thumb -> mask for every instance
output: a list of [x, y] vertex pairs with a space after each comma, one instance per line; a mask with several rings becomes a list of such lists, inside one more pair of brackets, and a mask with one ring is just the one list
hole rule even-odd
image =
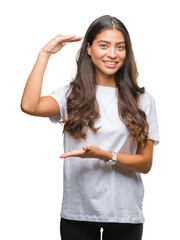
[[88, 150], [88, 147], [87, 146], [83, 146], [83, 150], [86, 151]]
[[84, 145], [83, 150], [87, 151], [91, 151], [92, 150], [90, 144], [89, 146], [85, 146]]

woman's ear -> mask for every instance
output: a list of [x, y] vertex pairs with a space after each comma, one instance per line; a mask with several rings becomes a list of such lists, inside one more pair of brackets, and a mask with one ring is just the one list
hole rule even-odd
[[87, 43], [87, 51], [88, 55], [92, 56], [91, 55], [91, 47], [89, 43]]

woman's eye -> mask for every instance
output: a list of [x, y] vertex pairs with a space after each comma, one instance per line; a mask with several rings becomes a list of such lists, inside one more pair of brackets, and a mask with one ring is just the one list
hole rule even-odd
[[103, 48], [107, 48], [107, 45], [105, 44], [101, 44], [100, 47]]
[[118, 45], [118, 49], [122, 51], [123, 50], [125, 49], [125, 46], [120, 45], [119, 47]]

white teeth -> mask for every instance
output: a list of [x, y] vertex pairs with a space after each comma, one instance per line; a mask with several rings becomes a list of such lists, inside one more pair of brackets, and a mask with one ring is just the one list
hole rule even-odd
[[111, 65], [115, 65], [117, 63], [115, 62], [104, 62]]

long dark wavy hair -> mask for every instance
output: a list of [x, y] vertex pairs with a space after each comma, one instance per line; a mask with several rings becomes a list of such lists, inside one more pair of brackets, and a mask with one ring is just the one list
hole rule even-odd
[[91, 59], [87, 52], [88, 43], [91, 46], [96, 36], [104, 30], [114, 28], [120, 31], [124, 35], [126, 50], [126, 57], [123, 66], [115, 73], [115, 82], [118, 89], [118, 106], [119, 116], [126, 126], [130, 133], [129, 140], [133, 141], [137, 140], [143, 147], [146, 145], [148, 134], [148, 125], [144, 111], [141, 110], [139, 106], [139, 95], [145, 92], [145, 87], [139, 88], [137, 81], [138, 73], [135, 61], [129, 34], [126, 28], [122, 22], [116, 18], [106, 15], [98, 18], [89, 26], [80, 49], [77, 55], [77, 73], [74, 79], [70, 84], [70, 87], [66, 95], [67, 99], [67, 119], [63, 119], [60, 123], [64, 123], [64, 127], [63, 132], [67, 131], [69, 134], [77, 140], [86, 139], [87, 135], [87, 130], [90, 129], [96, 133], [99, 129], [94, 126], [95, 122], [100, 116], [98, 103], [96, 99], [96, 85], [95, 68]]

